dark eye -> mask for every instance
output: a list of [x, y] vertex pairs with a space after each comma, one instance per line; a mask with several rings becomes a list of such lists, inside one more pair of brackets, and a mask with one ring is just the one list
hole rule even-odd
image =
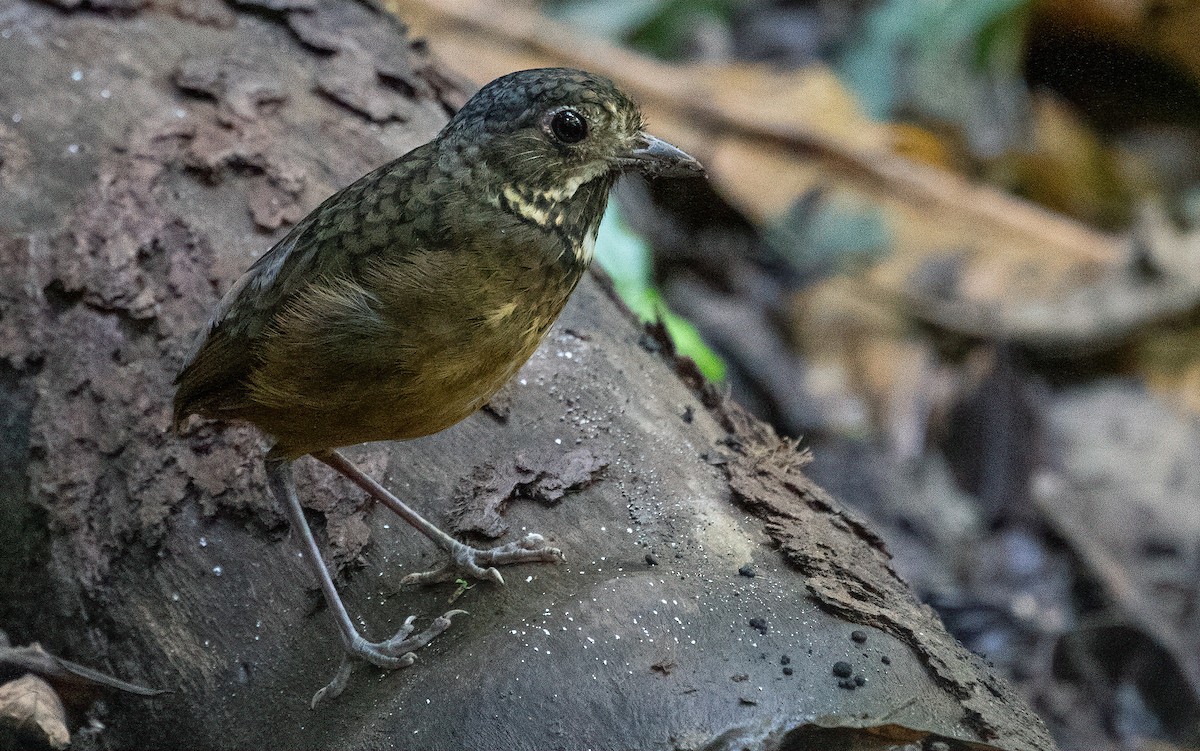
[[579, 113], [570, 109], [565, 109], [556, 113], [552, 118], [550, 125], [551, 131], [556, 138], [564, 143], [571, 144], [577, 143], [585, 138], [588, 132], [588, 124]]

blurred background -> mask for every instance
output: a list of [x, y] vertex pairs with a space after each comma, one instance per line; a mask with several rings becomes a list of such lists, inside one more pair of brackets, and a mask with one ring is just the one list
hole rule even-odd
[[606, 220], [598, 255], [628, 305], [645, 319], [665, 321], [678, 350], [753, 412], [813, 450], [812, 476], [870, 522], [887, 541], [897, 570], [940, 615], [954, 634], [1020, 687], [1067, 750], [1200, 748], [1200, 133], [1200, 3], [1190, 0], [564, 0], [471, 4], [441, 0], [389, 0], [446, 64], [476, 82], [519, 68], [566, 64], [608, 74], [643, 103], [652, 131], [680, 145], [708, 165], [711, 180], [623, 184]]

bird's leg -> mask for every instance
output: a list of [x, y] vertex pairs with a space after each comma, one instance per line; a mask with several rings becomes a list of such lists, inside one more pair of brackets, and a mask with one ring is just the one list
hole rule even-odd
[[[380, 667], [391, 669], [407, 667], [417, 659], [414, 651], [425, 646], [449, 627], [453, 616], [465, 612], [460, 610], [452, 610], [435, 619], [429, 628], [415, 636], [410, 636], [415, 618], [410, 616], [399, 631], [388, 640], [375, 643], [367, 641], [356, 629], [335, 587], [305, 516], [297, 495], [290, 461], [268, 457], [265, 463], [269, 487], [276, 498], [285, 508], [292, 526], [300, 537], [304, 554], [308, 558], [319, 581], [326, 603], [334, 615], [348, 657], [361, 659]], [[332, 698], [341, 693], [350, 675], [349, 664], [344, 661], [333, 681], [314, 696], [313, 706], [323, 698]]]
[[421, 516], [377, 482], [363, 473], [352, 463], [336, 451], [329, 450], [311, 454], [315, 458], [333, 468], [390, 509], [432, 541], [448, 555], [450, 560], [431, 571], [411, 574], [404, 578], [403, 582], [425, 584], [452, 580], [465, 576], [481, 579], [489, 579], [503, 585], [503, 578], [495, 566], [531, 562], [561, 562], [566, 559], [559, 549], [545, 545], [542, 535], [530, 534], [521, 540], [491, 549], [481, 550], [460, 542]]

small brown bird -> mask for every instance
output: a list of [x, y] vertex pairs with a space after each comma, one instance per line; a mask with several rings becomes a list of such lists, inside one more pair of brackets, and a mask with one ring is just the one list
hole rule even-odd
[[[702, 175], [702, 167], [684, 152], [646, 133], [638, 107], [605, 78], [570, 69], [538, 69], [509, 74], [480, 89], [432, 141], [379, 168], [331, 196], [250, 267], [222, 300], [192, 357], [178, 376], [173, 416], [177, 430], [190, 415], [251, 422], [276, 440], [265, 461], [269, 485], [297, 530], [339, 626], [347, 654], [390, 669], [412, 664], [417, 650], [449, 626], [453, 610], [413, 637], [411, 620], [391, 639], [372, 644], [356, 630], [333, 584], [299, 504], [291, 470], [292, 461], [307, 454], [332, 467], [414, 526], [447, 554], [448, 560], [435, 570], [406, 577], [409, 582], [436, 582], [467, 576], [504, 583], [495, 565], [562, 560], [562, 554], [537, 535], [486, 551], [464, 545], [430, 523], [336, 452], [336, 448], [370, 441], [411, 439], [439, 432], [478, 410], [517, 370], [537, 348], [589, 264], [610, 190], [620, 173], [634, 169], [648, 175]], [[313, 700], [341, 691], [350, 672], [345, 660], [337, 678]]]

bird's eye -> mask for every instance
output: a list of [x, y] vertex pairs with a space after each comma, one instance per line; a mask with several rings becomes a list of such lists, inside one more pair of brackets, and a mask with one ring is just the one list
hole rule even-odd
[[554, 136], [563, 143], [572, 144], [580, 142], [588, 135], [588, 123], [576, 110], [565, 109], [556, 113], [551, 119], [550, 128]]

